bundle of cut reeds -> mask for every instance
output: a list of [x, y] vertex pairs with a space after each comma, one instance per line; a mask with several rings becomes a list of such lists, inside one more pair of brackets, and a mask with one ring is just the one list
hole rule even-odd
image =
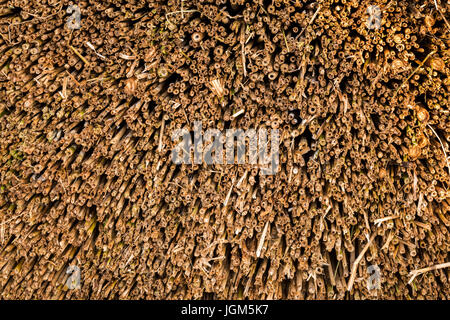
[[[0, 297], [4, 299], [247, 299], [450, 299], [450, 215], [450, 98], [450, 5], [447, 1], [429, 0], [418, 3], [404, 0], [322, 0], [316, 1], [244, 0], [113, 0], [55, 1], [0, 1]], [[196, 120], [206, 129], [278, 130], [280, 134], [278, 171], [272, 175], [263, 174], [260, 166], [247, 163], [227, 164], [202, 162], [175, 164], [170, 157], [177, 143], [170, 138], [178, 128], [193, 132]]]

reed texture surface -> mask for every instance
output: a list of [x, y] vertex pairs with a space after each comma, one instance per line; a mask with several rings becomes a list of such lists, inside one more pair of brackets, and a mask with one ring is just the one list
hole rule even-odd
[[[450, 299], [450, 165], [450, 5], [448, 1], [364, 0], [172, 0], [166, 1], [122, 0], [40, 1], [0, 0], [0, 299]], [[174, 164], [170, 156], [176, 144], [170, 137], [177, 128], [192, 131], [197, 120], [207, 129], [279, 129], [279, 167], [275, 175], [262, 175], [260, 166], [248, 164]]]

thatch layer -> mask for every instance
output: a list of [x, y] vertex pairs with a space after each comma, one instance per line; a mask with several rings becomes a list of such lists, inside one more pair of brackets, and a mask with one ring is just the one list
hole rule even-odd
[[[187, 299], [191, 298], [314, 299], [449, 299], [450, 124], [449, 111], [450, 66], [450, 4], [445, 1], [305, 1], [181, 0], [173, 1], [79, 1], [76, 8], [68, 1], [0, 1], [0, 298], [67, 298]], [[194, 130], [194, 121], [202, 121], [203, 129], [276, 129], [280, 130], [279, 169], [275, 175], [262, 175], [260, 167], [249, 164], [173, 164], [170, 153], [176, 144], [170, 137], [176, 129]], [[379, 288], [367, 287], [379, 270]]]

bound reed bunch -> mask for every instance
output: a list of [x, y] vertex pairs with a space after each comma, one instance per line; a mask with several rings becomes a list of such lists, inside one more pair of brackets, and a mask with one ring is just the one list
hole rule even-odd
[[[178, 0], [174, 1], [80, 1], [75, 5], [68, 1], [0, 1], [0, 297], [4, 299], [192, 299], [449, 299], [450, 121], [449, 116], [450, 4], [445, 1], [309, 1]], [[204, 129], [276, 129], [280, 130], [279, 167], [275, 175], [262, 175], [260, 167], [248, 164], [173, 164], [170, 154], [177, 143], [170, 138], [175, 129], [194, 130], [194, 121], [202, 121]], [[366, 23], [374, 5], [380, 10], [379, 26], [370, 29]], [[378, 287], [367, 286], [372, 275], [370, 266], [378, 267]], [[74, 265], [79, 271], [79, 283], [72, 285]]]

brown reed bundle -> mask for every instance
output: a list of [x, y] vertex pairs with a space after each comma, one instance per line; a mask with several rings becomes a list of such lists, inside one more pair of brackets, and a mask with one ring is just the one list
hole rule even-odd
[[[449, 299], [450, 193], [450, 110], [450, 47], [449, 2], [440, 1], [351, 1], [347, 0], [293, 1], [188, 0], [176, 1], [79, 1], [76, 8], [69, 1], [47, 1], [42, 4], [31, 1], [0, 1], [0, 297], [4, 299], [201, 299]], [[201, 121], [204, 129], [280, 129], [279, 168], [275, 175], [264, 175], [260, 167], [246, 163], [208, 165], [204, 162], [176, 165], [171, 160], [172, 132], [183, 127], [193, 132], [196, 121]], [[374, 270], [378, 270], [379, 287], [367, 288]], [[367, 20], [380, 24], [369, 28]]]

